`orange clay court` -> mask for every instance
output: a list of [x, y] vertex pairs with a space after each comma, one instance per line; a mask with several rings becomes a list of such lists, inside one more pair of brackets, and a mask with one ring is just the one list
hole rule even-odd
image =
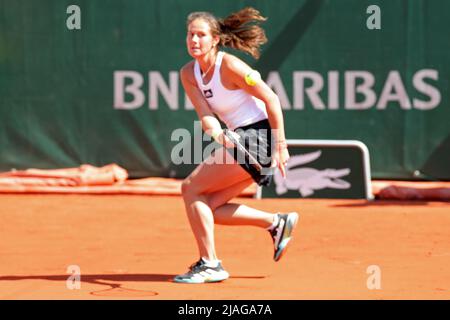
[[[263, 199], [239, 198], [239, 202], [272, 211], [299, 211], [300, 219], [288, 252], [279, 263], [272, 262], [272, 242], [266, 231], [252, 227], [216, 226], [216, 244], [219, 256], [232, 277], [223, 283], [195, 285], [171, 283], [173, 276], [186, 271], [189, 265], [197, 259], [197, 251], [180, 196], [113, 195], [30, 195], [4, 194], [0, 196], [1, 209], [0, 220], [1, 235], [0, 299], [285, 299], [450, 299], [450, 204], [443, 202], [398, 202], [394, 201]], [[78, 265], [81, 271], [81, 288], [69, 290], [65, 284], [70, 275], [67, 270], [70, 265]], [[380, 289], [368, 290], [367, 282], [371, 275], [366, 270], [373, 265], [380, 267]]]

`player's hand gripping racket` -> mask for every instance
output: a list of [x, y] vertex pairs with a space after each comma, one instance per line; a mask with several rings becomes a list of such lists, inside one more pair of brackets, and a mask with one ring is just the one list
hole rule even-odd
[[224, 132], [225, 136], [235, 145], [238, 153], [238, 159], [245, 159], [245, 158], [249, 159], [249, 164], [255, 167], [260, 173], [263, 169], [263, 168], [255, 158], [244, 146], [241, 142], [241, 137], [235, 132], [225, 128]]

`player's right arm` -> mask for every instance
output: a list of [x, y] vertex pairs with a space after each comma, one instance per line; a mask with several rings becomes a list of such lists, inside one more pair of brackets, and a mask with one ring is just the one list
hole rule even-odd
[[[212, 136], [217, 142], [223, 144], [224, 138], [223, 132], [220, 123], [212, 111], [208, 103], [204, 97], [201, 91], [198, 87], [195, 79], [194, 72], [194, 61], [191, 61], [181, 68], [180, 72], [180, 76], [182, 84], [187, 95], [191, 101], [194, 107], [201, 122], [203, 130], [208, 134]], [[227, 147], [234, 145], [230, 142], [227, 143]], [[228, 142], [228, 139], [225, 138], [225, 141]]]

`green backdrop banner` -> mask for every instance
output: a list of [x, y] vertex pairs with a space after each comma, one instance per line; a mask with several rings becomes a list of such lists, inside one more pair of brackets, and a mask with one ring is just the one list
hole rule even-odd
[[450, 179], [449, 91], [450, 45], [448, 34], [448, 16], [450, 1], [400, 0], [378, 1], [347, 0], [215, 1], [173, 0], [155, 1], [133, 0], [41, 0], [0, 0], [0, 171], [33, 167], [42, 168], [71, 167], [86, 163], [102, 165], [114, 162], [127, 169], [133, 177], [152, 176], [185, 177], [195, 165], [173, 163], [171, 157], [173, 147], [180, 142], [173, 139], [174, 130], [185, 127], [191, 134], [200, 129], [193, 124], [197, 117], [185, 95], [179, 79], [179, 69], [190, 60], [185, 47], [185, 18], [191, 11], [211, 11], [221, 18], [246, 6], [253, 6], [269, 19], [264, 24], [269, 41], [263, 48], [261, 59], [256, 61], [247, 56], [237, 54], [260, 72], [280, 98], [284, 110], [287, 136], [291, 139], [343, 139], [360, 140], [369, 147], [373, 178], [406, 178]]

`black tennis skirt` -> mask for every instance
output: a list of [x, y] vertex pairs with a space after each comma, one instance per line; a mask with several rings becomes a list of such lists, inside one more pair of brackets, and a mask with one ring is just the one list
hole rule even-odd
[[256, 183], [261, 186], [267, 186], [271, 183], [274, 171], [271, 167], [273, 141], [271, 129], [268, 119], [265, 119], [249, 125], [237, 128], [233, 131], [240, 135], [240, 142], [244, 145], [246, 150], [252, 155], [263, 168], [262, 170], [258, 170], [252, 163], [248, 157], [241, 154], [236, 147], [232, 148], [227, 148], [227, 150], [234, 158], [251, 176]]

